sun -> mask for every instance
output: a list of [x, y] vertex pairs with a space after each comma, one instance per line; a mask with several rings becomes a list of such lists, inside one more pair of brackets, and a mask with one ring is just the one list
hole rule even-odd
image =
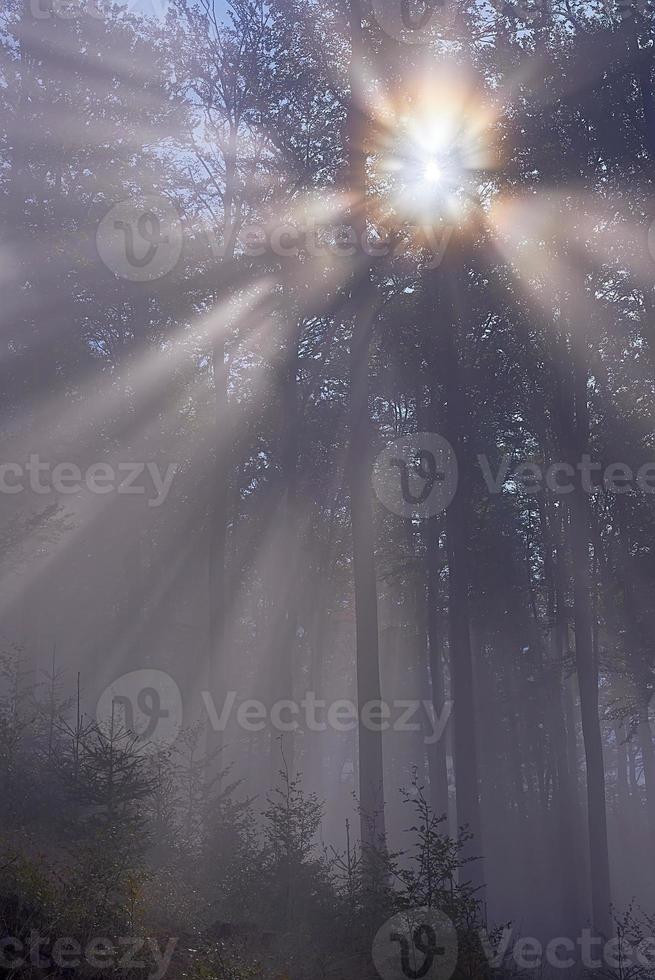
[[377, 102], [376, 137], [371, 156], [370, 185], [381, 213], [414, 222], [462, 222], [479, 204], [479, 189], [482, 173], [494, 168], [492, 133], [495, 114], [484, 101], [470, 77], [443, 68], [437, 75], [433, 72], [421, 76], [405, 89]]
[[439, 184], [442, 179], [443, 174], [441, 164], [435, 159], [431, 159], [426, 162], [422, 176], [423, 183], [429, 187]]
[[431, 128], [418, 129], [415, 119], [404, 118], [398, 121], [396, 132], [377, 161], [377, 176], [381, 178], [378, 184], [388, 206], [396, 215], [408, 218], [440, 219], [457, 211], [468, 183], [468, 176], [462, 162], [461, 151], [456, 132], [448, 133], [445, 125], [435, 120]]

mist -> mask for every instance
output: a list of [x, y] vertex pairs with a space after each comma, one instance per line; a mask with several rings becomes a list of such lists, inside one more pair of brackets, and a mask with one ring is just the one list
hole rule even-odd
[[124, 5], [102, 0], [6, 0], [0, 15], [0, 440], [0, 978], [71, 977], [316, 980], [545, 976], [646, 978], [655, 970], [655, 750], [652, 731], [655, 658], [655, 437], [654, 37], [651, 4], [354, 0], [173, 0]]

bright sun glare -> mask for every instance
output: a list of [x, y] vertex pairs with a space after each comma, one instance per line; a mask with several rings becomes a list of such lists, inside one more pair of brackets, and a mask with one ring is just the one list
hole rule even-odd
[[436, 159], [430, 159], [425, 165], [422, 180], [428, 185], [434, 185], [440, 183], [442, 176], [442, 169]]
[[379, 125], [372, 156], [372, 184], [381, 212], [414, 220], [461, 221], [476, 207], [480, 173], [491, 167], [493, 155], [490, 137], [494, 114], [480, 99], [466, 76], [444, 68], [440, 73], [425, 73], [403, 90], [376, 101], [376, 115]]

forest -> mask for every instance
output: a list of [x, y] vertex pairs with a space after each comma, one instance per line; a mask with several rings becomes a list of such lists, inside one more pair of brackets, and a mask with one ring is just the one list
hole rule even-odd
[[0, 46], [0, 980], [416, 980], [567, 977], [642, 980], [655, 976], [655, 226], [655, 3], [645, 0], [1, 0]]

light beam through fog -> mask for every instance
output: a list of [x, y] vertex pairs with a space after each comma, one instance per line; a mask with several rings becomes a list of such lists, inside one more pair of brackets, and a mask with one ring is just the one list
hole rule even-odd
[[0, 19], [0, 308], [2, 385], [0, 675], [0, 977], [89, 977], [108, 966], [120, 977], [292, 980], [539, 975], [651, 976], [655, 930], [655, 753], [652, 734], [655, 459], [655, 265], [653, 29], [647, 7], [371, 3], [168, 1], [7, 0]]

